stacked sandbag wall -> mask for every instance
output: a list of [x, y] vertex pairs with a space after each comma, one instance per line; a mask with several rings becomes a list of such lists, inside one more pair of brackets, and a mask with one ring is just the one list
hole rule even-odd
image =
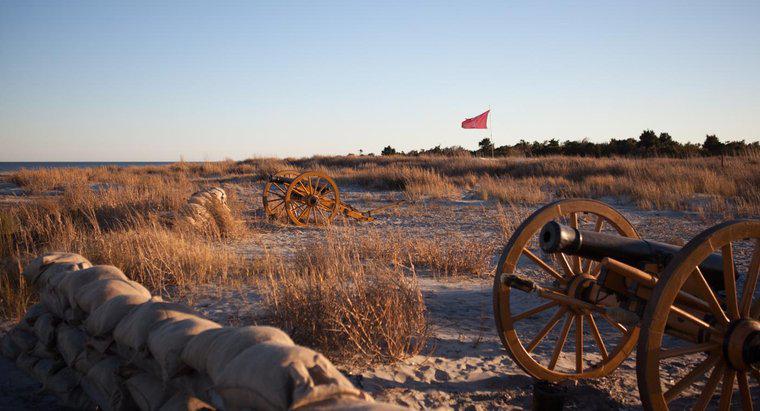
[[51, 253], [37, 258], [26, 267], [22, 275], [39, 290], [41, 302], [30, 308], [23, 319], [1, 339], [2, 353], [35, 378], [65, 406], [78, 409], [129, 410], [185, 410], [208, 409], [244, 410], [322, 409], [394, 409], [390, 405], [375, 403], [367, 394], [356, 388], [322, 354], [294, 344], [286, 334], [276, 328], [260, 326], [225, 327], [204, 318], [186, 306], [163, 301], [135, 282], [131, 281], [116, 267], [103, 265], [94, 266], [79, 254]]
[[187, 203], [182, 206], [179, 213], [180, 218], [194, 226], [202, 225], [220, 217], [215, 214], [222, 213], [226, 215], [224, 217], [231, 215], [227, 202], [227, 196], [225, 191], [219, 187], [211, 187], [199, 191], [195, 193], [189, 198]]

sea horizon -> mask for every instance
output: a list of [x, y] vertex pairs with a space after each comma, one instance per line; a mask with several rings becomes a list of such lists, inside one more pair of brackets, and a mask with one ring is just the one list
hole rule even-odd
[[178, 161], [22, 161], [20, 162], [0, 162], [0, 172], [7, 171], [14, 171], [22, 169], [60, 168], [82, 168], [108, 166], [117, 166], [121, 167], [140, 166], [163, 165], [176, 163]]

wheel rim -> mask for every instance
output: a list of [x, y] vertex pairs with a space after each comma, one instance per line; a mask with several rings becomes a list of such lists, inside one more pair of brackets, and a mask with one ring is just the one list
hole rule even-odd
[[295, 178], [286, 191], [285, 201], [286, 211], [291, 222], [297, 226], [314, 225], [326, 225], [330, 223], [335, 215], [339, 212], [340, 204], [338, 187], [330, 177], [321, 172], [311, 171], [302, 174]]
[[[265, 185], [262, 196], [264, 212], [269, 218], [280, 221], [287, 221], [288, 215], [285, 206], [285, 198], [287, 191], [287, 185], [282, 183], [274, 182], [269, 179]], [[273, 177], [292, 178], [297, 177], [300, 173], [296, 170], [283, 170], [276, 173]]]
[[[756, 356], [760, 349], [760, 300], [757, 285], [760, 268], [760, 221], [740, 220], [721, 224], [707, 230], [690, 241], [673, 259], [666, 268], [654, 290], [642, 321], [642, 333], [637, 352], [637, 376], [642, 403], [647, 409], [664, 410], [670, 407], [704, 409], [718, 398], [717, 408], [730, 409], [732, 400], [738, 399], [744, 409], [751, 409], [760, 397], [760, 374]], [[687, 292], [698, 297], [709, 304], [709, 313], [690, 312], [699, 319], [706, 320], [707, 324], [693, 323], [700, 330], [699, 338], [689, 341], [671, 331], [675, 314], [670, 310], [679, 292]], [[715, 251], [723, 257], [722, 286], [710, 286], [698, 266]], [[690, 364], [687, 374], [672, 376], [687, 370], [671, 368], [669, 363]], [[743, 352], [754, 352], [754, 360], [745, 358]]]
[[[526, 262], [538, 268], [538, 276], [543, 276], [560, 281], [560, 277], [566, 281], [568, 290], [576, 285], [581, 277], [576, 275], [578, 271], [587, 273], [586, 277], [596, 277], [601, 267], [598, 263], [570, 256], [559, 257], [554, 261], [541, 257], [534, 247], [537, 234], [548, 221], [559, 221], [583, 229], [606, 230], [628, 237], [638, 238], [634, 228], [624, 216], [606, 204], [593, 200], [559, 200], [538, 210], [522, 223], [510, 239], [501, 256], [494, 281], [494, 315], [498, 332], [503, 344], [512, 358], [522, 369], [535, 378], [552, 381], [603, 376], [614, 370], [631, 352], [638, 336], [638, 327], [626, 328], [617, 323], [606, 325], [611, 319], [573, 310], [559, 303], [535, 297], [531, 308], [514, 312], [510, 300], [512, 296], [511, 288], [501, 283], [501, 277], [521, 271]], [[557, 363], [562, 356], [571, 327], [574, 328], [574, 363], [569, 368]], [[528, 321], [532, 323], [544, 324], [540, 330], [525, 332], [518, 327], [521, 321], [537, 315], [548, 317], [551, 310], [555, 313], [546, 321]], [[547, 359], [536, 355], [563, 318], [561, 329]], [[610, 338], [604, 338], [601, 334], [618, 333]], [[517, 302], [519, 297], [512, 298]]]

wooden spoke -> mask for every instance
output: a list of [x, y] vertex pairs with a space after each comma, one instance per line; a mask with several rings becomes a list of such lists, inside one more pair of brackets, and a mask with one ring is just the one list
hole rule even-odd
[[545, 337], [554, 327], [568, 310], [565, 306], [559, 309], [544, 327], [534, 338], [529, 344], [526, 349], [528, 353], [532, 352], [539, 344]]
[[680, 348], [669, 349], [667, 350], [660, 350], [659, 354], [659, 358], [663, 359], [686, 355], [693, 354], [701, 352], [706, 352], [715, 350], [721, 348], [721, 343], [707, 342], [699, 344]]
[[681, 392], [693, 384], [697, 379], [703, 375], [714, 365], [719, 361], [719, 356], [710, 356], [696, 367], [664, 393], [664, 397], [667, 403], [676, 398]]
[[721, 363], [714, 368], [693, 409], [696, 410], [705, 410], [710, 401], [717, 386], [720, 381], [725, 368], [725, 365]]
[[556, 343], [548, 368], [552, 371], [555, 367], [564, 346], [571, 325], [573, 321], [573, 315], [569, 314], [565, 319], [560, 335]]
[[601, 271], [602, 266], [601, 263], [597, 262], [595, 262], [594, 267], [592, 270], [590, 270], [589, 274], [595, 278], [597, 278], [599, 275]]
[[728, 369], [724, 374], [724, 378], [722, 383], [721, 396], [719, 406], [719, 410], [729, 410], [730, 408], [734, 382], [736, 372], [732, 369]]
[[746, 372], [737, 372], [737, 379], [739, 387], [740, 397], [742, 406], [744, 410], [753, 410], [753, 403]]
[[597, 232], [601, 232], [602, 229], [606, 220], [603, 216], [599, 215], [598, 214], [595, 224], [594, 231]]
[[692, 275], [697, 279], [697, 283], [703, 292], [708, 304], [719, 321], [725, 325], [729, 324], [729, 320], [722, 308], [714, 292], [707, 282], [699, 267], [696, 267]]
[[600, 313], [601, 316], [611, 325], [617, 329], [624, 334], [628, 332], [628, 329], [624, 326], [615, 321], [606, 314], [604, 313]]
[[670, 309], [678, 315], [684, 319], [700, 327], [708, 329], [718, 334], [722, 333], [721, 331], [703, 320], [702, 320], [682, 309], [674, 305], [672, 305]]
[[526, 247], [522, 251], [525, 255], [542, 268], [563, 283], [567, 283], [567, 279], [561, 275], [555, 270], [545, 262], [533, 253]]
[[549, 302], [531, 309], [519, 314], [512, 317], [512, 321], [515, 322], [519, 321], [523, 319], [544, 311], [555, 306], [559, 305], [559, 303], [554, 301]]
[[568, 278], [571, 278], [575, 276], [575, 274], [571, 267], [566, 255], [563, 253], [558, 253], [559, 257], [560, 263]]
[[599, 347], [602, 358], [605, 360], [608, 358], [608, 353], [598, 328], [596, 324], [594, 319], [593, 314], [589, 313], [587, 316], [590, 328], [591, 328], [593, 338], [596, 342], [597, 346]]
[[304, 215], [309, 211], [309, 207], [305, 205], [303, 210], [298, 216], [298, 220], [302, 221], [306, 221], [303, 218]]
[[739, 319], [739, 311], [736, 288], [736, 276], [732, 244], [729, 242], [726, 246], [722, 247], [723, 269], [723, 273], [726, 296], [726, 303], [730, 320], [731, 319]]
[[751, 260], [747, 274], [744, 286], [742, 298], [740, 304], [740, 310], [741, 316], [745, 317], [750, 315], [750, 309], [760, 273], [760, 241], [757, 241]]
[[[574, 273], [581, 273], [581, 256], [571, 256], [572, 269]], [[570, 226], [576, 229], [580, 228], [579, 227], [579, 221], [577, 213], [571, 213], [569, 217]]]
[[575, 317], [576, 347], [576, 372], [580, 374], [583, 372], [583, 321], [584, 315], [578, 315]]

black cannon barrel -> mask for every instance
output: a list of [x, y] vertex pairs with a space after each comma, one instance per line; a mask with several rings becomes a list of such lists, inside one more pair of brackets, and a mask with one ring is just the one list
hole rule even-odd
[[[670, 260], [682, 247], [650, 240], [637, 239], [594, 231], [581, 230], [553, 221], [544, 225], [540, 233], [539, 243], [542, 250], [548, 253], [554, 253], [559, 252], [599, 261], [607, 257], [641, 268], [645, 263], [653, 263], [665, 266]], [[716, 254], [711, 254], [699, 267], [712, 287], [723, 290], [722, 256]]]

